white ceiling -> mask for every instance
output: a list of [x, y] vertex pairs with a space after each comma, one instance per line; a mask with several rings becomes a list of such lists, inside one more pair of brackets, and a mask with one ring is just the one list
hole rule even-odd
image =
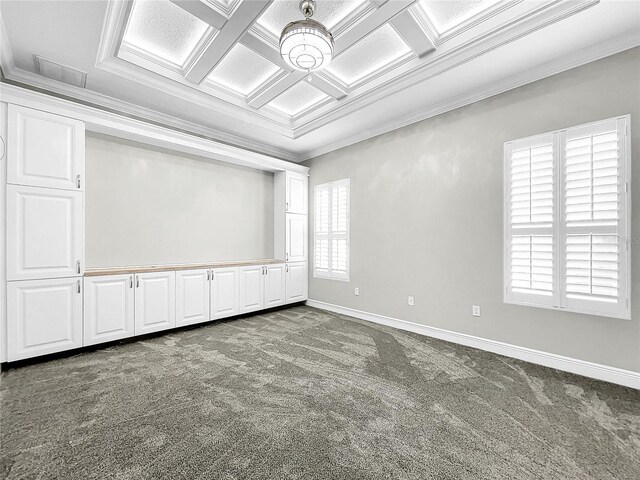
[[[4, 0], [0, 3], [1, 65], [6, 78], [159, 123], [290, 160], [302, 160], [537, 79], [640, 44], [640, 2], [592, 0], [317, 0], [315, 19], [325, 24], [335, 35], [336, 57], [326, 70], [310, 75], [288, 69], [278, 54], [279, 31], [289, 22], [301, 18], [297, 0], [230, 0], [34, 1]], [[85, 89], [39, 76], [35, 55], [87, 72]]]

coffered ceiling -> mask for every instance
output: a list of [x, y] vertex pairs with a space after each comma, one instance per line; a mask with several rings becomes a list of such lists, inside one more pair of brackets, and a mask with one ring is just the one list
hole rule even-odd
[[[2, 70], [6, 78], [131, 115], [291, 160], [300, 160], [483, 97], [493, 88], [495, 92], [595, 59], [640, 44], [640, 2], [580, 0], [317, 0], [315, 18], [332, 31], [335, 41], [335, 58], [325, 70], [310, 74], [290, 70], [280, 56], [277, 43], [283, 26], [301, 17], [297, 0], [235, 0], [31, 1], [3, 0], [0, 6], [2, 18]], [[40, 74], [36, 55], [87, 74], [84, 89]]]

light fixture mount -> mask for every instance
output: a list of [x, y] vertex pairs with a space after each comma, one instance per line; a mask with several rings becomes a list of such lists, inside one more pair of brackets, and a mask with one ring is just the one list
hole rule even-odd
[[310, 18], [315, 12], [315, 0], [302, 0], [299, 5], [300, 10], [306, 19], [291, 22], [283, 29], [279, 43], [281, 55], [286, 63], [294, 69], [309, 72], [323, 68], [330, 62], [333, 56], [334, 43], [332, 34], [320, 23]]

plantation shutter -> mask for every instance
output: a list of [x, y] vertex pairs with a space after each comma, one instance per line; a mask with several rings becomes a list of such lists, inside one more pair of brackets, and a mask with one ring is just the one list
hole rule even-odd
[[335, 279], [349, 281], [349, 213], [350, 179], [345, 179], [339, 181], [318, 185], [314, 189], [314, 277]]
[[505, 243], [506, 249], [505, 274], [507, 289], [506, 294], [509, 300], [525, 303], [552, 305], [558, 301], [555, 291], [556, 261], [554, 253], [555, 203], [555, 176], [554, 155], [557, 143], [557, 135], [548, 134], [507, 144], [505, 149], [506, 179], [506, 234]]
[[627, 195], [628, 188], [626, 166], [626, 119], [621, 118], [569, 129], [565, 132], [564, 171], [564, 221], [561, 227], [561, 248], [565, 254], [566, 280], [564, 286], [567, 308], [577, 310], [587, 310], [602, 314], [623, 315], [628, 309], [626, 265], [628, 252], [626, 221]]

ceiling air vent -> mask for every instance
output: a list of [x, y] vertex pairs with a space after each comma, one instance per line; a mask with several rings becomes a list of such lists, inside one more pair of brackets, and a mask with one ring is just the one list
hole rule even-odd
[[36, 55], [36, 61], [39, 74], [45, 77], [65, 83], [85, 89], [87, 73], [82, 71], [47, 59]]

